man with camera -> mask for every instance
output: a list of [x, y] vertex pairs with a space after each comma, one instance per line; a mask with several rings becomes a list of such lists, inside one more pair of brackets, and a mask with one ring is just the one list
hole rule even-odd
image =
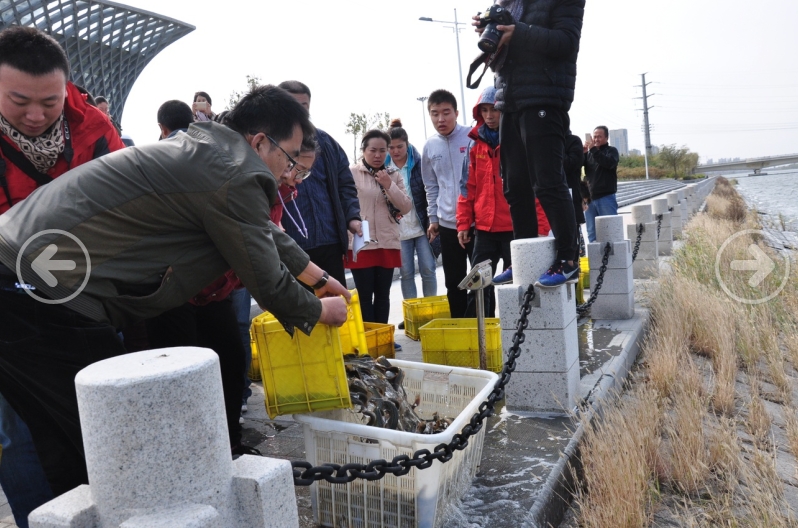
[[589, 242], [595, 242], [596, 238], [595, 227], [595, 220], [597, 216], [617, 215], [618, 204], [616, 199], [617, 185], [617, 168], [619, 161], [619, 154], [617, 149], [608, 144], [608, 128], [604, 126], [597, 126], [593, 132], [592, 140], [586, 141], [583, 148], [586, 179], [590, 192], [590, 202], [585, 213]]
[[563, 170], [563, 156], [565, 140], [570, 126], [569, 110], [574, 97], [576, 66], [584, 10], [585, 0], [500, 0], [484, 14], [475, 16], [473, 24], [481, 35], [480, 48], [489, 54], [488, 59], [496, 74], [496, 108], [503, 111], [500, 127], [501, 161], [506, 197], [510, 207], [515, 239], [536, 237], [538, 232], [537, 219], [533, 213], [536, 195], [549, 221], [556, 240], [556, 255], [554, 263], [539, 279], [541, 285], [554, 286], [576, 278], [578, 263], [577, 227], [571, 199]]

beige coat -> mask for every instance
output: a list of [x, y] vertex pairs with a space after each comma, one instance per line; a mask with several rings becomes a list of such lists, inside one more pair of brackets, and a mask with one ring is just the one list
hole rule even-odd
[[[362, 220], [368, 220], [371, 243], [363, 250], [382, 249], [402, 249], [399, 237], [399, 226], [390, 215], [385, 199], [376, 180], [363, 165], [362, 161], [350, 167], [357, 188]], [[394, 206], [403, 214], [409, 213], [412, 207], [412, 202], [407, 194], [401, 173], [397, 171], [390, 175], [393, 184], [386, 191], [387, 196]], [[350, 250], [351, 248], [352, 236], [350, 232]]]

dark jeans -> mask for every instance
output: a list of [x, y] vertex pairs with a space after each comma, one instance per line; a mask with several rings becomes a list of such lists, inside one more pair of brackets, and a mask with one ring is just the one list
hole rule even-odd
[[474, 243], [473, 239], [467, 244], [465, 249], [460, 246], [456, 230], [440, 226], [439, 229], [442, 254], [442, 262], [451, 318], [465, 318], [468, 302], [468, 295], [466, 291], [458, 288], [459, 284], [469, 271], [469, 263], [473, 263], [472, 259]]
[[332, 244], [311, 249], [306, 251], [311, 261], [323, 270], [327, 271], [330, 276], [338, 280], [342, 285], [346, 286], [346, 281], [344, 265], [344, 255], [339, 244]]
[[231, 446], [239, 445], [241, 437], [241, 426], [239, 422], [244, 384], [245, 358], [238, 325], [230, 297], [221, 301], [211, 302], [203, 306], [196, 306], [188, 303], [168, 311], [146, 322], [149, 341], [153, 348], [160, 348], [184, 346], [196, 346], [210, 348], [219, 356], [221, 374], [228, 428]]
[[572, 199], [568, 189], [563, 168], [563, 157], [564, 141], [570, 127], [570, 121], [567, 111], [550, 107], [531, 107], [520, 111], [502, 114], [500, 126], [501, 165], [504, 182], [504, 193], [510, 207], [515, 239], [536, 238], [538, 231], [537, 218], [535, 212], [535, 196], [539, 199], [554, 234], [557, 258], [561, 260], [573, 260], [578, 253], [577, 241], [577, 230]]
[[364, 322], [388, 323], [390, 309], [390, 291], [394, 272], [394, 268], [372, 267], [360, 269], [351, 269], [360, 300], [361, 309]]
[[47, 305], [24, 294], [0, 291], [0, 392], [28, 426], [54, 496], [58, 496], [82, 484], [88, 483], [74, 381], [76, 374], [85, 367], [95, 362], [126, 353], [116, 329], [107, 324], [95, 322], [62, 305]]
[[[486, 260], [491, 260], [493, 275], [496, 276], [499, 259], [503, 260], [503, 266], [502, 270], [506, 270], [511, 264], [511, 250], [510, 245], [513, 239], [513, 232], [492, 232], [477, 230], [474, 241], [473, 263], [477, 264]], [[495, 300], [494, 287], [490, 286], [484, 290], [485, 312], [485, 317], [495, 317]], [[476, 299], [473, 295], [469, 297], [467, 312], [468, 317], [476, 317]]]
[[230, 296], [237, 321], [245, 358], [244, 383], [244, 388], [242, 396], [242, 405], [246, 404], [247, 400], [252, 394], [251, 385], [251, 381], [248, 376], [252, 361], [252, 352], [250, 335], [251, 317], [251, 296], [246, 288], [242, 288], [231, 291]]

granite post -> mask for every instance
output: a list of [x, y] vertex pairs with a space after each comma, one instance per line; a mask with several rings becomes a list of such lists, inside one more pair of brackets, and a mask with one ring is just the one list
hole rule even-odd
[[672, 249], [673, 236], [671, 218], [671, 214], [668, 209], [668, 202], [667, 198], [658, 198], [652, 200], [652, 212], [654, 219], [659, 225], [659, 234], [657, 242], [658, 246], [658, 256], [664, 256], [671, 255]]
[[681, 208], [679, 204], [678, 192], [671, 192], [666, 194], [666, 196], [671, 214], [671, 224], [673, 237], [675, 238], [681, 235], [682, 229], [682, 221]]
[[591, 318], [595, 320], [620, 320], [629, 319], [634, 316], [634, 289], [631, 241], [624, 238], [623, 227], [623, 217], [618, 215], [612, 216], [601, 216], [596, 218], [596, 232], [597, 242], [588, 244], [588, 256], [589, 260], [591, 295], [597, 283], [603, 261], [605, 247], [610, 243], [610, 253], [601, 288], [590, 311]]
[[627, 238], [631, 241], [633, 256], [638, 234], [639, 225], [643, 225], [643, 229], [637, 254], [633, 264], [634, 278], [638, 279], [651, 278], [658, 275], [657, 223], [654, 219], [652, 213], [652, 206], [648, 204], [632, 205], [631, 210], [632, 224], [627, 225]]
[[298, 526], [298, 515], [290, 462], [246, 455], [232, 461], [226, 421], [218, 356], [207, 348], [179, 347], [128, 354], [95, 363], [79, 372], [75, 380], [90, 485], [82, 485], [36, 509], [29, 517], [31, 528], [138, 528], [285, 527]]
[[[572, 409], [577, 401], [579, 386], [579, 356], [576, 319], [574, 283], [568, 283], [555, 287], [535, 287], [536, 294], [528, 321], [525, 341], [521, 346], [521, 355], [518, 359], [512, 381], [506, 388], [507, 407], [511, 410], [543, 412], [559, 412]], [[506, 354], [511, 346], [524, 293], [554, 261], [555, 253], [553, 237], [516, 240], [511, 243], [514, 277], [514, 285], [496, 286], [501, 320], [503, 348]]]

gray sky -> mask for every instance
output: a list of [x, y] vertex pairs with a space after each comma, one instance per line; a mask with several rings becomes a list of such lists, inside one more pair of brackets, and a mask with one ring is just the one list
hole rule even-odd
[[[215, 111], [223, 110], [231, 91], [244, 89], [246, 74], [258, 76], [267, 84], [294, 78], [308, 84], [313, 93], [311, 112], [314, 123], [334, 136], [352, 157], [353, 138], [343, 132], [350, 112], [387, 112], [401, 118], [413, 144], [421, 149], [424, 139], [421, 104], [416, 99], [438, 88], [447, 88], [460, 98], [454, 31], [444, 25], [418, 21], [419, 16], [452, 21], [456, 5], [460, 22], [489, 6], [491, 0], [406, 0], [396, 3], [356, 0], [253, 1], [201, 2], [194, 0], [128, 0], [128, 4], [194, 24], [198, 29], [160, 53], [142, 72], [127, 101], [122, 127], [139, 145], [157, 140], [156, 110], [164, 100], [178, 99], [190, 102], [195, 90], [207, 91], [213, 98]], [[746, 157], [798, 153], [798, 63], [791, 57], [798, 45], [798, 0], [588, 0], [585, 12], [575, 99], [570, 113], [573, 132], [581, 136], [598, 125], [628, 129], [630, 148], [643, 148], [640, 90], [640, 74], [646, 72], [651, 98], [652, 143], [685, 145], [705, 158]], [[477, 51], [476, 35], [469, 26], [461, 33], [460, 44], [464, 76]], [[480, 90], [465, 90], [467, 122]], [[487, 74], [481, 88], [490, 82]]]

